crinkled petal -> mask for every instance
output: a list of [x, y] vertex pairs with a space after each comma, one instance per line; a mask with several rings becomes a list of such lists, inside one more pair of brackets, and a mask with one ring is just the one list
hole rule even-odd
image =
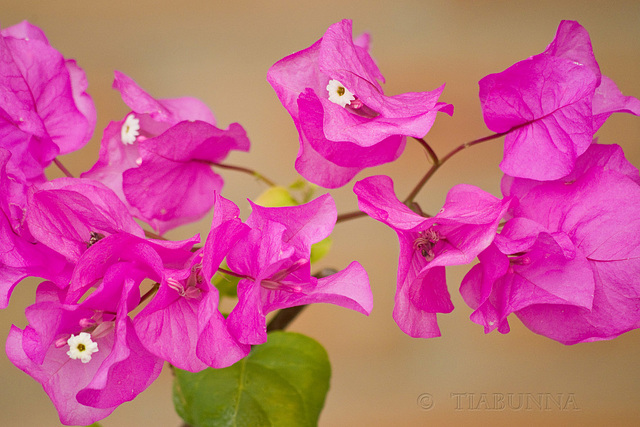
[[201, 302], [202, 296], [194, 298], [180, 296], [176, 290], [169, 287], [166, 282], [160, 285], [158, 292], [144, 309], [134, 318], [133, 323], [136, 332], [143, 346], [157, 357], [167, 361], [175, 367], [197, 373], [208, 366], [196, 357], [196, 347], [198, 340], [198, 308]]
[[141, 237], [145, 236], [142, 228], [135, 222], [125, 206], [112, 191], [98, 182], [80, 178], [61, 178], [48, 182], [37, 189], [33, 186], [29, 193], [27, 220], [30, 231], [37, 240], [65, 256], [72, 262], [76, 262], [89, 245], [92, 232], [107, 235], [123, 231]]
[[596, 90], [593, 99], [593, 108], [594, 132], [600, 128], [612, 113], [619, 112], [623, 112], [632, 114], [636, 116], [640, 116], [640, 100], [631, 96], [624, 96], [620, 91], [615, 83], [608, 77], [602, 75], [601, 83]]
[[66, 353], [67, 349], [51, 347], [45, 358], [45, 362], [41, 364], [35, 363], [27, 357], [23, 349], [23, 331], [12, 325], [6, 345], [7, 356], [13, 364], [42, 384], [45, 391], [57, 409], [62, 423], [68, 425], [88, 425], [106, 417], [115, 410], [116, 405], [109, 408], [98, 408], [82, 405], [76, 399], [76, 392], [90, 381], [103, 361], [107, 356], [112, 345], [112, 338], [106, 337], [98, 342], [100, 350], [92, 356], [92, 363], [82, 364], [80, 360], [72, 360]]
[[231, 365], [248, 355], [251, 345], [238, 343], [235, 338], [231, 335], [227, 327], [227, 321], [217, 309], [218, 301], [218, 294], [216, 289], [211, 287], [210, 292], [206, 292], [199, 307], [198, 318], [198, 330], [199, 334], [196, 353], [199, 358], [209, 366], [216, 368], [223, 368]]
[[123, 172], [123, 190], [128, 202], [139, 211], [140, 218], [149, 223], [161, 234], [174, 227], [197, 220], [206, 214], [213, 205], [213, 192], [222, 190], [223, 179], [211, 170], [207, 162], [217, 162], [223, 159], [231, 149], [248, 149], [249, 142], [243, 129], [238, 125], [232, 125], [229, 130], [223, 131], [207, 123], [201, 122], [181, 122], [157, 137], [147, 141], [139, 147], [143, 158], [140, 167], [129, 169]]
[[[23, 27], [13, 31], [5, 28], [2, 33], [3, 39], [2, 48], [9, 50], [2, 56], [9, 55], [16, 67], [8, 76], [2, 69], [0, 73], [12, 81], [8, 90], [27, 89], [21, 96], [21, 103], [10, 109], [19, 114], [18, 121], [20, 128], [40, 139], [50, 138], [59, 149], [62, 155], [79, 149], [90, 140], [96, 121], [96, 112], [90, 97], [86, 93], [87, 82], [83, 72], [75, 63], [66, 61], [59, 52], [49, 45], [41, 31], [26, 22], [17, 25]], [[25, 115], [20, 113], [20, 109], [29, 109], [32, 113]], [[35, 39], [18, 37], [23, 35], [36, 35]], [[0, 105], [5, 111], [9, 111], [5, 105]], [[14, 74], [17, 67], [19, 75]], [[46, 168], [48, 162], [41, 165]]]
[[472, 267], [462, 280], [460, 288], [460, 293], [464, 300], [474, 311], [470, 317], [471, 321], [484, 327], [484, 332], [488, 333], [497, 328], [502, 333], [508, 333], [510, 329], [507, 318], [502, 313], [494, 295], [494, 288], [503, 285], [497, 282], [507, 273], [509, 266], [508, 258], [494, 245], [490, 245], [487, 249], [478, 255], [480, 263]]
[[543, 54], [567, 59], [574, 62], [581, 64], [587, 67], [600, 79], [600, 69], [594, 55], [588, 32], [576, 21], [563, 20], [559, 25], [554, 39], [545, 50]]
[[418, 215], [398, 200], [394, 190], [392, 179], [387, 176], [379, 175], [366, 178], [356, 183], [353, 190], [358, 197], [358, 205], [361, 210], [373, 218], [397, 230], [409, 230], [417, 227], [424, 223], [427, 219]]
[[203, 257], [203, 272], [206, 279], [210, 282], [223, 260], [227, 255], [235, 243], [249, 231], [249, 227], [243, 223], [239, 217], [240, 211], [238, 207], [232, 202], [222, 197], [216, 192], [214, 195], [214, 212], [211, 229], [207, 237], [204, 248]]
[[[436, 312], [424, 310], [425, 305], [430, 305], [432, 301], [429, 297], [434, 295], [441, 300], [444, 294], [433, 291], [436, 289], [446, 292], [445, 300], [449, 295], [446, 289], [446, 284], [445, 271], [444, 267], [436, 267], [428, 270], [419, 283], [413, 282], [417, 286], [405, 287], [399, 287], [396, 291], [393, 317], [396, 323], [403, 332], [412, 337], [421, 338], [426, 338], [437, 337], [441, 335], [437, 320]], [[452, 304], [449, 312], [453, 309]], [[425, 282], [429, 286], [424, 286]]]
[[269, 221], [285, 225], [285, 230], [282, 236], [283, 241], [293, 245], [305, 252], [310, 251], [311, 245], [324, 239], [331, 234], [337, 218], [337, 212], [335, 202], [330, 194], [325, 194], [303, 205], [282, 207], [262, 207], [251, 202], [252, 212], [246, 222], [249, 227], [263, 229]]
[[[505, 132], [517, 128], [505, 136], [505, 155], [500, 166], [504, 173], [512, 176], [542, 180], [556, 179], [568, 174], [572, 169], [576, 158], [585, 151], [591, 143], [593, 134], [591, 103], [597, 83], [597, 76], [586, 66], [562, 58], [541, 54], [515, 64], [501, 73], [489, 75], [480, 80], [480, 98], [485, 122], [490, 129], [496, 132]], [[535, 168], [531, 167], [531, 162], [540, 159]]]
[[277, 298], [271, 296], [269, 305], [265, 312], [267, 313], [277, 309], [316, 303], [329, 303], [357, 311], [368, 316], [373, 308], [373, 301], [367, 273], [360, 264], [354, 261], [344, 269], [336, 273], [318, 280], [316, 286], [305, 288], [305, 292], [273, 291], [278, 293]]
[[152, 97], [135, 83], [135, 81], [121, 72], [115, 71], [115, 76], [113, 84], [113, 88], [117, 89], [121, 94], [123, 101], [134, 111], [139, 114], [149, 114], [155, 121], [165, 123], [169, 125], [174, 125], [183, 120], [200, 120], [215, 125], [215, 118], [209, 108], [201, 101], [195, 98], [186, 97], [181, 98], [157, 100]]
[[147, 351], [138, 338], [131, 320], [127, 314], [132, 308], [128, 302], [128, 295], [135, 283], [131, 280], [125, 280], [125, 284], [118, 308], [114, 331], [115, 339], [111, 350], [101, 364], [89, 383], [78, 392], [77, 401], [84, 405], [99, 408], [109, 408], [134, 399], [140, 393], [146, 389], [158, 376], [162, 370], [163, 361]]

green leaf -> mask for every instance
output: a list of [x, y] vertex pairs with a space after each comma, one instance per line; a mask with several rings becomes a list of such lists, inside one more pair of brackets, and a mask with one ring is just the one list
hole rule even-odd
[[311, 247], [310, 262], [312, 264], [318, 261], [324, 257], [328, 253], [330, 249], [332, 244], [332, 240], [330, 236], [321, 241], [312, 245]]
[[269, 334], [267, 343], [254, 347], [248, 356], [230, 367], [222, 369], [209, 369], [196, 373], [174, 369], [175, 374], [173, 398], [177, 413], [192, 427], [245, 426], [302, 427], [316, 425], [328, 391], [331, 369], [326, 351], [318, 342], [306, 336], [292, 332], [276, 331]]

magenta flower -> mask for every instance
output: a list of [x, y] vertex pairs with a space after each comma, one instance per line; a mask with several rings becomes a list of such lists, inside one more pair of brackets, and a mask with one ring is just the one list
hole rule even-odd
[[98, 180], [109, 187], [127, 204], [134, 215], [148, 223], [161, 234], [177, 226], [199, 219], [209, 211], [213, 203], [212, 191], [221, 191], [223, 179], [211, 170], [210, 164], [220, 162], [233, 150], [248, 151], [250, 144], [243, 127], [236, 123], [231, 124], [227, 130], [221, 130], [214, 126], [215, 120], [209, 109], [201, 102], [193, 98], [155, 100], [124, 74], [116, 72], [114, 87], [120, 90], [124, 101], [134, 110], [121, 121], [110, 123], [103, 136], [98, 162], [81, 176]]
[[184, 269], [172, 269], [167, 275], [166, 281], [160, 284], [158, 293], [134, 320], [134, 325], [145, 346], [156, 355], [165, 359], [178, 368], [196, 372], [209, 366], [220, 368], [229, 366], [249, 354], [250, 346], [238, 343], [231, 335], [227, 328], [227, 321], [218, 310], [219, 296], [217, 289], [211, 283], [211, 278], [231, 247], [246, 230], [246, 226], [238, 219], [238, 207], [216, 194], [216, 201], [212, 227], [204, 249], [197, 251]]
[[[480, 96], [485, 122], [488, 128], [496, 132], [512, 131], [505, 136], [505, 154], [500, 166], [505, 174], [517, 177], [545, 180], [558, 179], [570, 173], [578, 156], [584, 153], [592, 142], [594, 134], [613, 112], [625, 112], [640, 116], [640, 101], [635, 98], [623, 96], [613, 82], [601, 74], [594, 56], [587, 31], [575, 21], [561, 21], [554, 39], [544, 52], [517, 63], [500, 73], [489, 75], [480, 80]], [[530, 167], [533, 160], [536, 167]]]
[[145, 237], [142, 229], [135, 221], [124, 204], [120, 200], [113, 191], [96, 181], [80, 178], [60, 178], [29, 189], [27, 209], [27, 222], [30, 231], [36, 240], [65, 256], [71, 262], [75, 263], [86, 249], [101, 238], [121, 231], [141, 237]]
[[571, 175], [557, 181], [543, 182], [507, 177], [503, 181], [503, 192], [518, 200], [508, 212], [511, 217], [495, 240], [494, 245], [480, 255], [480, 263], [469, 272], [461, 286], [461, 292], [466, 302], [475, 310], [471, 317], [474, 322], [483, 325], [486, 333], [496, 328], [503, 333], [509, 332], [507, 316], [514, 312], [530, 330], [566, 344], [610, 339], [640, 326], [640, 240], [640, 178], [637, 170], [626, 161], [619, 147], [594, 144], [579, 158]]
[[[68, 288], [61, 290], [49, 281], [40, 285], [36, 303], [27, 309], [28, 326], [23, 330], [13, 327], [6, 346], [8, 356], [13, 363], [40, 382], [58, 410], [64, 424], [88, 424], [105, 417], [117, 406], [132, 399], [152, 383], [160, 372], [164, 360], [184, 369], [199, 370], [209, 366], [196, 357], [196, 347], [200, 329], [198, 323], [198, 302], [217, 303], [217, 298], [204, 298], [211, 291], [200, 272], [202, 251], [194, 253], [190, 250], [199, 238], [178, 242], [148, 240], [122, 232], [98, 240], [81, 255], [75, 268]], [[219, 341], [209, 352], [217, 350], [220, 354], [213, 358], [221, 365], [227, 366], [247, 354], [248, 348], [238, 346], [230, 337], [223, 322], [218, 322], [217, 328], [211, 335], [221, 337], [226, 333], [228, 342]], [[144, 279], [157, 283], [141, 297]], [[155, 288], [158, 292], [138, 314], [132, 312], [154, 293]]]
[[445, 266], [469, 263], [492, 242], [499, 222], [508, 207], [508, 200], [502, 201], [473, 186], [461, 184], [454, 187], [449, 191], [444, 206], [438, 214], [430, 218], [426, 218], [412, 211], [398, 200], [394, 192], [392, 179], [385, 176], [372, 176], [356, 183], [354, 187], [360, 209], [373, 218], [389, 226], [397, 233], [400, 244], [397, 284], [393, 317], [402, 331], [411, 336], [426, 338], [440, 336], [436, 313], [450, 313], [454, 308], [446, 285]]
[[270, 68], [267, 79], [274, 89], [278, 97], [293, 119], [300, 135], [300, 148], [296, 162], [296, 170], [307, 179], [326, 188], [335, 188], [346, 184], [362, 169], [393, 161], [399, 157], [405, 146], [406, 136], [423, 137], [430, 129], [439, 110], [451, 115], [454, 108], [450, 105], [437, 101], [445, 86], [430, 92], [409, 93], [386, 97], [379, 82], [385, 82], [383, 77], [369, 53], [368, 35], [352, 40], [352, 21], [344, 20], [330, 26], [322, 38], [308, 48], [284, 58]]
[[45, 180], [43, 171], [57, 155], [69, 153], [79, 149], [89, 141], [96, 123], [96, 111], [91, 98], [85, 93], [87, 86], [85, 74], [73, 60], [67, 60], [51, 46], [43, 32], [26, 21], [0, 31], [0, 55], [3, 59], [0, 63], [0, 147], [10, 150], [14, 156], [6, 168], [14, 175], [17, 169], [31, 183]]
[[35, 276], [54, 281], [63, 287], [69, 282], [72, 266], [68, 264], [64, 257], [34, 239], [26, 228], [22, 228], [23, 212], [26, 201], [24, 184], [16, 180], [5, 171], [12, 153], [0, 147], [0, 309], [6, 308], [11, 294], [16, 285], [23, 279], [29, 276]]
[[367, 274], [360, 264], [353, 262], [346, 268], [335, 274], [319, 279], [310, 275], [310, 259], [311, 245], [329, 236], [336, 221], [337, 213], [333, 199], [327, 194], [303, 205], [291, 207], [267, 208], [252, 204], [253, 210], [246, 223], [250, 228], [231, 249], [227, 257], [229, 269], [245, 278], [240, 280], [238, 287], [238, 302], [227, 319], [229, 330], [238, 341], [245, 344], [261, 344], [267, 340], [265, 316], [270, 312], [278, 309], [314, 303], [330, 303], [355, 310], [368, 315], [372, 308], [372, 297]]
[[[131, 400], [150, 385], [160, 373], [163, 361], [147, 351], [140, 342], [127, 313], [134, 308], [140, 298], [136, 279], [140, 280], [140, 274], [130, 269], [111, 268], [105, 277], [105, 281], [82, 303], [65, 301], [65, 293], [49, 282], [39, 285], [36, 303], [28, 308], [26, 314], [30, 323], [23, 331], [12, 325], [6, 345], [7, 357], [19, 368], [39, 381], [57, 409], [62, 423], [69, 425], [86, 425], [106, 417], [121, 403]], [[90, 353], [89, 349], [98, 351]]]

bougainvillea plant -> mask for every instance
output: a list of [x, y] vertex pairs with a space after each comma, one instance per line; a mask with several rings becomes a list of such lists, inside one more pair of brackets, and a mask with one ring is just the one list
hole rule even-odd
[[[454, 310], [445, 274], [447, 265], [472, 265], [460, 286], [460, 294], [473, 311], [471, 321], [489, 331], [509, 332], [509, 315], [514, 314], [532, 331], [565, 344], [611, 339], [640, 326], [640, 175], [618, 146], [594, 141], [596, 132], [614, 111], [640, 115], [640, 100], [624, 95], [599, 69], [587, 31], [576, 22], [563, 20], [547, 50], [479, 81], [479, 95], [486, 126], [496, 133], [464, 144], [440, 158], [425, 139], [439, 112], [453, 115], [453, 106], [439, 100], [445, 85], [432, 91], [384, 95], [382, 74], [370, 54], [368, 33], [353, 39], [351, 21], [345, 20], [330, 26], [318, 42], [273, 64], [266, 76], [299, 132], [299, 151], [294, 167], [304, 178], [326, 189], [342, 187], [365, 169], [397, 160], [410, 137], [420, 143], [433, 164], [403, 201], [397, 197], [391, 176], [367, 176], [353, 186], [360, 211], [340, 214], [330, 193], [301, 201], [256, 171], [222, 164], [231, 150], [249, 151], [250, 142], [241, 124], [218, 128], [212, 111], [196, 98], [156, 99], [124, 74], [116, 71], [113, 85], [131, 111], [105, 128], [96, 165], [76, 177], [65, 168], [58, 157], [84, 147], [94, 132], [96, 114], [83, 69], [50, 46], [42, 30], [25, 22], [0, 31], [0, 309], [8, 305], [12, 290], [27, 276], [42, 277], [34, 303], [25, 309], [27, 327], [12, 326], [5, 348], [10, 361], [41, 384], [66, 425], [88, 425], [100, 420], [147, 388], [165, 367], [173, 371], [176, 410], [188, 425], [316, 425], [329, 385], [330, 367], [324, 347], [309, 337], [284, 331], [289, 323], [308, 304], [329, 303], [368, 315], [374, 306], [368, 274], [358, 261], [320, 270], [314, 265], [329, 249], [334, 224], [367, 215], [394, 229], [400, 241], [394, 319], [403, 332], [418, 339], [440, 336], [436, 315]], [[504, 136], [502, 199], [468, 184], [453, 186], [440, 212], [424, 213], [413, 199], [443, 164], [462, 149]], [[251, 213], [244, 221], [236, 204], [224, 197], [224, 179], [212, 170], [213, 164], [250, 173], [271, 187], [251, 205]], [[213, 209], [211, 229], [178, 242], [162, 237], [166, 231], [201, 218]], [[43, 171], [53, 163], [67, 176], [49, 181]], [[222, 300], [233, 301], [228, 313], [220, 310]]]

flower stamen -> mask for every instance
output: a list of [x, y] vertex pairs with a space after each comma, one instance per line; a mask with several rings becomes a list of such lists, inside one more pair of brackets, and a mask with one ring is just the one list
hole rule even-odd
[[444, 238], [438, 231], [430, 227], [429, 229], [418, 232], [418, 237], [414, 240], [413, 245], [414, 250], [418, 251], [419, 250], [421, 254], [428, 262], [432, 261], [435, 257], [435, 253], [433, 249], [438, 242]]

